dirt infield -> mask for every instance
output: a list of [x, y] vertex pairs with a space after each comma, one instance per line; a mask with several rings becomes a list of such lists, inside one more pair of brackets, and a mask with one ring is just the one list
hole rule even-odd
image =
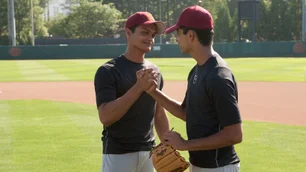
[[[271, 82], [238, 82], [239, 96], [239, 105], [241, 109], [242, 118], [245, 120], [262, 121], [274, 122], [278, 123], [298, 125], [302, 125], [306, 126], [306, 83], [293, 83]], [[93, 83], [91, 82], [27, 82], [19, 83], [13, 82], [15, 83], [0, 83], [0, 100], [31, 99], [36, 99], [60, 101], [72, 102], [90, 104], [95, 104], [95, 99]], [[186, 82], [180, 81], [166, 81], [165, 83], [164, 92], [171, 97], [181, 101], [185, 94], [186, 86]]]

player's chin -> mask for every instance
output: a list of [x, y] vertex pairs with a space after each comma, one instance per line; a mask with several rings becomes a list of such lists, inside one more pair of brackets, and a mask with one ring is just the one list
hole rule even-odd
[[184, 54], [188, 54], [188, 51], [182, 47], [180, 47], [181, 53]]
[[181, 50], [182, 55], [183, 54], [187, 54], [188, 53], [184, 50]]
[[141, 48], [143, 49], [142, 50], [145, 52], [150, 52], [152, 47], [150, 46], [145, 46]]

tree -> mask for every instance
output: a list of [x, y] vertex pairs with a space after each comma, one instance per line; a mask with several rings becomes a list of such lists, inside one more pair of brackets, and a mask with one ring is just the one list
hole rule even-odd
[[215, 41], [218, 42], [218, 41], [225, 42], [230, 42], [234, 40], [231, 33], [233, 32], [233, 24], [229, 9], [225, 3], [221, 3], [218, 9], [217, 14], [218, 17], [215, 21]]
[[55, 17], [51, 18], [46, 24], [46, 26], [48, 29], [49, 36], [60, 36], [65, 35], [65, 32], [66, 28], [64, 24], [64, 22], [65, 16], [61, 14], [60, 14]]
[[7, 26], [8, 21], [6, 20], [8, 20], [7, 11], [7, 0], [0, 0], [0, 5], [1, 3], [0, 10], [0, 38], [8, 35]]
[[[34, 10], [35, 32], [36, 37], [43, 37], [47, 35], [47, 26], [50, 34], [57, 36], [63, 36], [71, 38], [77, 38], [108, 37], [120, 33], [123, 37], [124, 31], [124, 25], [126, 18], [137, 11], [147, 11], [151, 13], [156, 20], [162, 20], [168, 26], [173, 25], [177, 20], [183, 9], [189, 6], [197, 4], [208, 10], [212, 15], [215, 22], [215, 40], [220, 41], [222, 40], [231, 42], [237, 38], [237, 4], [238, 0], [161, 0], [161, 15], [160, 17], [159, 1], [141, 0], [65, 0], [63, 6], [71, 12], [66, 16], [59, 16], [49, 21], [43, 20], [43, 13], [51, 0], [33, 0], [34, 4]], [[302, 16], [301, 0], [262, 0], [260, 4], [260, 18], [257, 22], [257, 41], [278, 41], [301, 40], [302, 34], [301, 30], [302, 26], [301, 16]], [[31, 36], [31, 21], [30, 0], [15, 0], [15, 12], [16, 28], [17, 44], [30, 44]], [[0, 0], [0, 45], [7, 41], [8, 34], [7, 19], [7, 0]], [[252, 39], [252, 21], [242, 21], [242, 38]], [[168, 40], [172, 35], [165, 35]]]
[[46, 8], [50, 0], [40, 0], [39, 2], [39, 6], [44, 9]]
[[49, 31], [50, 34], [59, 36], [63, 36], [67, 38], [95, 38], [100, 37], [111, 36], [116, 33], [117, 30], [121, 21], [121, 12], [116, 9], [113, 5], [106, 5], [99, 2], [85, 2], [72, 9], [71, 13], [67, 15], [69, 16], [58, 18], [53, 21], [53, 25], [51, 27]]
[[[270, 11], [269, 15], [270, 19], [270, 26], [269, 30], [271, 30], [270, 34], [269, 39], [274, 41], [274, 40], [278, 41], [282, 40], [286, 37], [288, 37], [288, 25], [283, 25], [283, 21], [281, 20], [285, 20], [286, 16], [284, 15], [287, 15], [289, 11], [288, 10], [288, 3], [283, 0], [272, 0], [271, 3]], [[285, 8], [281, 7], [283, 6], [286, 5], [286, 7]], [[282, 32], [284, 33], [281, 33]]]
[[[31, 11], [30, 0], [15, 0], [15, 9], [16, 29], [16, 38], [18, 43], [21, 44], [31, 44], [31, 37], [32, 33], [31, 24]], [[39, 1], [37, 0], [33, 0], [34, 21], [34, 31], [36, 36], [41, 37], [47, 36], [47, 30], [44, 24], [42, 16], [43, 12], [42, 8], [39, 5]]]
[[271, 4], [269, 14], [270, 21], [269, 26], [270, 35], [267, 40], [276, 41], [285, 41], [298, 39], [301, 40], [301, 30], [302, 24], [301, 19], [302, 13], [301, 0], [271, 0]]
[[257, 40], [260, 41], [267, 41], [267, 40], [273, 31], [273, 28], [270, 23], [271, 23], [269, 8], [270, 6], [270, 1], [268, 0], [262, 0], [259, 6], [260, 14], [257, 27]]
[[237, 9], [238, 4], [238, 0], [227, 0], [227, 4], [230, 12], [230, 15], [233, 17], [237, 11], [238, 7]]
[[8, 24], [7, 7], [7, 0], [0, 0], [0, 5], [1, 3], [0, 10], [0, 45], [4, 45], [8, 44], [8, 29], [7, 24]]
[[[16, 34], [16, 38], [17, 44], [31, 44], [31, 37], [32, 33], [31, 26], [31, 15], [30, 0], [15, 0], [14, 6], [15, 8], [15, 18]], [[47, 35], [47, 31], [42, 17], [43, 11], [39, 4], [42, 2], [39, 0], [33, 0], [34, 12], [34, 22], [35, 26], [34, 31], [35, 31], [35, 35], [39, 37], [42, 37]], [[0, 5], [1, 3], [0, 10], [0, 42], [3, 42], [3, 40], [7, 39], [8, 33], [8, 21], [7, 11], [8, 13], [7, 4], [7, 0], [0, 0]], [[8, 44], [7, 40], [5, 44]]]
[[289, 33], [291, 33], [291, 40], [302, 40], [302, 30], [301, 32], [302, 24], [302, 9], [301, 4], [302, 4], [301, 0], [290, 0], [289, 3], [289, 10], [291, 15], [290, 15], [288, 20], [291, 22], [290, 25]]

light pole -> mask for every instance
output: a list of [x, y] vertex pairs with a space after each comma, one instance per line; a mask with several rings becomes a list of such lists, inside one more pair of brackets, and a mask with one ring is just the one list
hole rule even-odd
[[34, 30], [34, 23], [33, 8], [33, 0], [31, 0], [31, 21], [32, 25], [31, 23], [32, 27], [32, 45], [35, 46]]
[[305, 8], [306, 4], [305, 5], [305, 0], [302, 0], [302, 41], [305, 41], [306, 27], [306, 14], [305, 10], [306, 10]]
[[16, 46], [16, 28], [15, 24], [14, 9], [14, 0], [8, 0], [8, 28], [10, 44], [13, 46]]
[[[161, 0], [159, 0], [159, 20], [161, 21], [162, 20], [161, 15]], [[160, 34], [160, 44], [162, 44], [162, 34]]]

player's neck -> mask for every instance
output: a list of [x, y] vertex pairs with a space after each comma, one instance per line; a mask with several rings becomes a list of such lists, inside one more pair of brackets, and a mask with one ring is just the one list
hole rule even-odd
[[125, 53], [124, 54], [125, 57], [129, 60], [137, 63], [141, 63], [143, 62], [145, 57], [145, 53], [140, 51], [139, 50], [134, 48], [128, 47]]
[[199, 46], [195, 48], [190, 54], [197, 62], [198, 65], [202, 66], [209, 58], [213, 56], [214, 51], [212, 46]]

